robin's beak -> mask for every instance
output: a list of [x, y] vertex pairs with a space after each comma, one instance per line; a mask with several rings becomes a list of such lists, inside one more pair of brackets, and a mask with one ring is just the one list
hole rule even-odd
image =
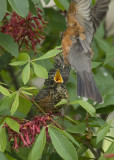
[[63, 83], [63, 79], [59, 71], [59, 69], [57, 69], [57, 71], [54, 77], [54, 81], [57, 83]]

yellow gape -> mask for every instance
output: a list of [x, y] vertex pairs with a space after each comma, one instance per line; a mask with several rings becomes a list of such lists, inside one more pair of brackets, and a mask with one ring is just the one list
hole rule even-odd
[[59, 69], [57, 69], [57, 71], [54, 77], [54, 81], [57, 83], [63, 83], [63, 79], [59, 71]]

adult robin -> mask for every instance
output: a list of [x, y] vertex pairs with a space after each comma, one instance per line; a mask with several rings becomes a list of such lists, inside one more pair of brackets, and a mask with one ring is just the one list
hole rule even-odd
[[93, 8], [90, 8], [91, 2], [91, 0], [73, 0], [70, 4], [70, 5], [67, 16], [67, 21], [68, 25], [62, 36], [62, 47], [64, 60], [65, 64], [70, 64], [74, 69], [77, 73], [77, 95], [80, 97], [85, 97], [88, 99], [92, 99], [98, 103], [102, 103], [103, 101], [95, 82], [93, 78], [91, 66], [91, 60], [93, 55], [93, 51], [92, 50], [91, 45], [93, 38], [93, 36], [100, 24], [106, 14], [110, 0], [98, 0]]
[[68, 65], [64, 65], [64, 61], [63, 61], [62, 57], [58, 56], [60, 57], [56, 57], [56, 61], [54, 65], [54, 69], [52, 69], [49, 71], [48, 78], [45, 82], [44, 84], [45, 86], [46, 87], [41, 90], [40, 91], [35, 98], [35, 101], [44, 112], [48, 113], [50, 112], [55, 113], [59, 112], [59, 110], [65, 105], [60, 105], [56, 106], [62, 99], [66, 99], [64, 100], [68, 101], [68, 94], [66, 88], [66, 84], [69, 78], [70, 74], [70, 67]]

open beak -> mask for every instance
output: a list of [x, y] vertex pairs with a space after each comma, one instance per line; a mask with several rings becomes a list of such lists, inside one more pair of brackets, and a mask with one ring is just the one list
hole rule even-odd
[[54, 77], [54, 81], [57, 83], [63, 83], [63, 79], [59, 71], [59, 69], [57, 69], [57, 71]]

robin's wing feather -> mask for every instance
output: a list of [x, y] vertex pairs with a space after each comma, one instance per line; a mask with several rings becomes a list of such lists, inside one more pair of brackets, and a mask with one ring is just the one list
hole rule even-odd
[[34, 99], [37, 103], [38, 102], [43, 99], [45, 99], [48, 95], [49, 97], [49, 88], [45, 88], [41, 90], [40, 91], [36, 96]]
[[110, 1], [111, 0], [97, 0], [97, 2], [93, 8], [91, 8], [91, 14], [94, 27], [94, 33], [96, 30], [97, 29], [104, 18], [107, 12]]
[[91, 67], [91, 56], [90, 52], [86, 52], [84, 51], [82, 46], [81, 45], [79, 40], [76, 41], [78, 42], [71, 47], [70, 52], [68, 56], [69, 63], [70, 63], [77, 73], [77, 95], [81, 97], [91, 98], [92, 99], [99, 103], [102, 103], [102, 98], [99, 92], [93, 77]]
[[86, 39], [82, 40], [80, 36], [79, 39], [86, 53], [89, 49], [90, 51], [90, 47], [91, 41], [92, 43], [94, 29], [93, 28], [93, 22], [91, 20], [90, 8], [91, 0], [74, 0], [75, 3], [77, 7], [77, 11], [75, 15], [77, 20], [78, 20], [79, 24], [84, 27], [85, 31], [84, 33], [86, 37]]

